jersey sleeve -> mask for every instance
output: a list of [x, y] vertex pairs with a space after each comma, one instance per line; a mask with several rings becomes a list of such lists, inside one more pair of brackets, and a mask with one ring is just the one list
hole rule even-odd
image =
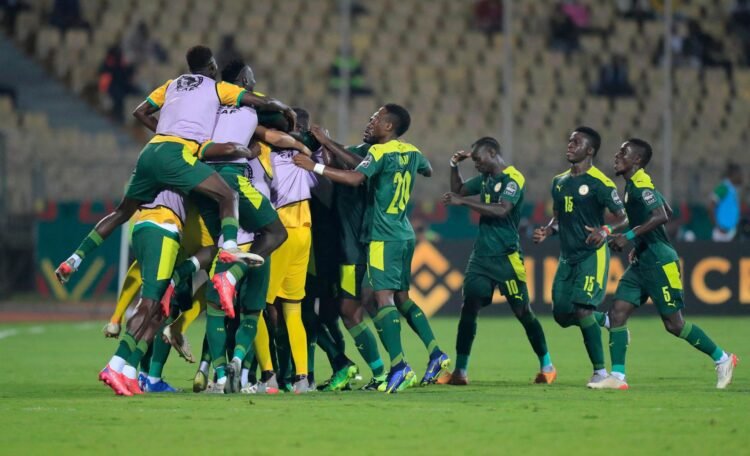
[[418, 161], [417, 172], [421, 174], [431, 169], [431, 165], [429, 161], [423, 154], [419, 153], [418, 156]]
[[650, 212], [656, 209], [664, 206], [663, 196], [658, 192], [654, 190], [646, 188], [641, 191], [638, 197], [642, 202], [646, 210]]
[[611, 187], [607, 185], [601, 184], [598, 189], [597, 196], [599, 203], [604, 205], [608, 208], [610, 212], [615, 213], [624, 210], [624, 206], [615, 187]]
[[723, 182], [718, 185], [717, 185], [712, 194], [712, 199], [713, 201], [718, 203], [720, 201], [727, 195], [728, 191], [728, 190], [726, 186]]
[[481, 192], [482, 180], [482, 175], [476, 176], [470, 179], [464, 183], [462, 189], [467, 196], [476, 195]]
[[246, 90], [236, 85], [222, 81], [216, 84], [216, 90], [221, 104], [231, 106], [240, 106], [241, 99]]
[[147, 102], [157, 109], [161, 109], [165, 102], [166, 94], [167, 89], [172, 80], [170, 79], [161, 86], [152, 91], [146, 99]]
[[505, 185], [505, 186], [500, 195], [499, 199], [507, 201], [515, 205], [517, 204], [521, 197], [522, 192], [522, 188], [520, 184], [514, 179], [510, 178]]
[[382, 171], [385, 160], [381, 156], [379, 160], [375, 158], [372, 153], [368, 153], [359, 165], [354, 170], [363, 174], [367, 177], [370, 178], [374, 176]]

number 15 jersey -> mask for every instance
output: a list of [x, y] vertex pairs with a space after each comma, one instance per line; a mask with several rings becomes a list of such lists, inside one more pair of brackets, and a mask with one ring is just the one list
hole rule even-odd
[[367, 231], [365, 241], [399, 241], [415, 239], [414, 231], [406, 215], [406, 210], [417, 174], [431, 168], [429, 162], [415, 146], [395, 139], [386, 143], [372, 145], [363, 161], [357, 166], [356, 171], [363, 173], [368, 179], [367, 207], [365, 216]]

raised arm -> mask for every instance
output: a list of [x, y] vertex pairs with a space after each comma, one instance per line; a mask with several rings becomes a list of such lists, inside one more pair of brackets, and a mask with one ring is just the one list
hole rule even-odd
[[344, 167], [352, 170], [357, 167], [363, 158], [349, 151], [342, 145], [332, 140], [324, 128], [318, 125], [313, 125], [310, 129], [310, 131], [315, 138], [325, 149], [331, 153], [332, 157]]
[[466, 196], [467, 194], [464, 188], [464, 180], [461, 175], [458, 165], [459, 163], [469, 157], [470, 157], [470, 153], [462, 150], [457, 152], [451, 157], [450, 162], [451, 171], [450, 180], [450, 187], [452, 192], [461, 196]]
[[255, 129], [254, 137], [279, 148], [297, 150], [308, 156], [312, 156], [312, 151], [300, 141], [288, 134], [274, 129], [269, 129], [260, 125]]
[[296, 123], [296, 114], [290, 107], [278, 100], [251, 92], [246, 91], [243, 92], [238, 104], [244, 106], [252, 107], [258, 110], [276, 111], [282, 113], [289, 124], [290, 131], [293, 130]]

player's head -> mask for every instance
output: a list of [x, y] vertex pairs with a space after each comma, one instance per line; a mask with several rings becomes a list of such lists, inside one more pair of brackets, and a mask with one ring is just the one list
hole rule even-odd
[[376, 144], [400, 137], [409, 129], [411, 120], [409, 112], [403, 107], [396, 104], [390, 103], [385, 105], [376, 111], [370, 119], [365, 129], [363, 137], [364, 142], [370, 144]]
[[730, 161], [727, 165], [727, 169], [725, 174], [726, 178], [730, 180], [734, 184], [732, 185], [738, 186], [742, 184], [742, 172], [741, 168], [739, 164]]
[[499, 143], [495, 138], [489, 137], [483, 137], [475, 141], [471, 146], [471, 157], [478, 172], [482, 174], [488, 174], [497, 173], [499, 166], [504, 163], [501, 154], [501, 147]]
[[647, 142], [638, 138], [630, 138], [623, 143], [618, 151], [615, 155], [615, 169], [616, 175], [632, 175], [638, 169], [645, 168], [651, 160], [652, 154], [652, 146]]
[[310, 122], [310, 115], [308, 111], [300, 107], [293, 107], [293, 111], [294, 111], [297, 117], [294, 131], [301, 132], [308, 131]]
[[253, 91], [256, 81], [252, 69], [242, 61], [237, 59], [235, 59], [228, 62], [222, 70], [221, 75], [223, 81], [238, 85], [249, 91]]
[[196, 74], [201, 74], [209, 77], [215, 79], [218, 72], [218, 68], [211, 50], [205, 46], [199, 45], [190, 48], [186, 54], [186, 58], [188, 66], [190, 72]]
[[601, 138], [598, 132], [589, 127], [582, 126], [575, 129], [570, 135], [566, 155], [566, 157], [570, 163], [578, 163], [590, 157], [595, 157], [601, 144]]

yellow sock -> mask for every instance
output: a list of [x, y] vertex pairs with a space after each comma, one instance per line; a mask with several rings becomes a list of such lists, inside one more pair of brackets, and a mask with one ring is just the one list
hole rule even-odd
[[254, 343], [255, 352], [261, 371], [273, 371], [273, 364], [270, 351], [270, 340], [268, 330], [262, 314], [258, 321], [256, 337]]
[[306, 332], [302, 320], [301, 303], [289, 303], [285, 302], [283, 305], [283, 311], [289, 337], [292, 356], [295, 365], [296, 375], [307, 375], [308, 361], [308, 352]]
[[119, 324], [122, 320], [126, 310], [133, 301], [139, 290], [142, 284], [140, 266], [135, 260], [130, 266], [127, 272], [120, 295], [119, 294], [116, 306], [113, 314], [110, 319], [110, 322]]

